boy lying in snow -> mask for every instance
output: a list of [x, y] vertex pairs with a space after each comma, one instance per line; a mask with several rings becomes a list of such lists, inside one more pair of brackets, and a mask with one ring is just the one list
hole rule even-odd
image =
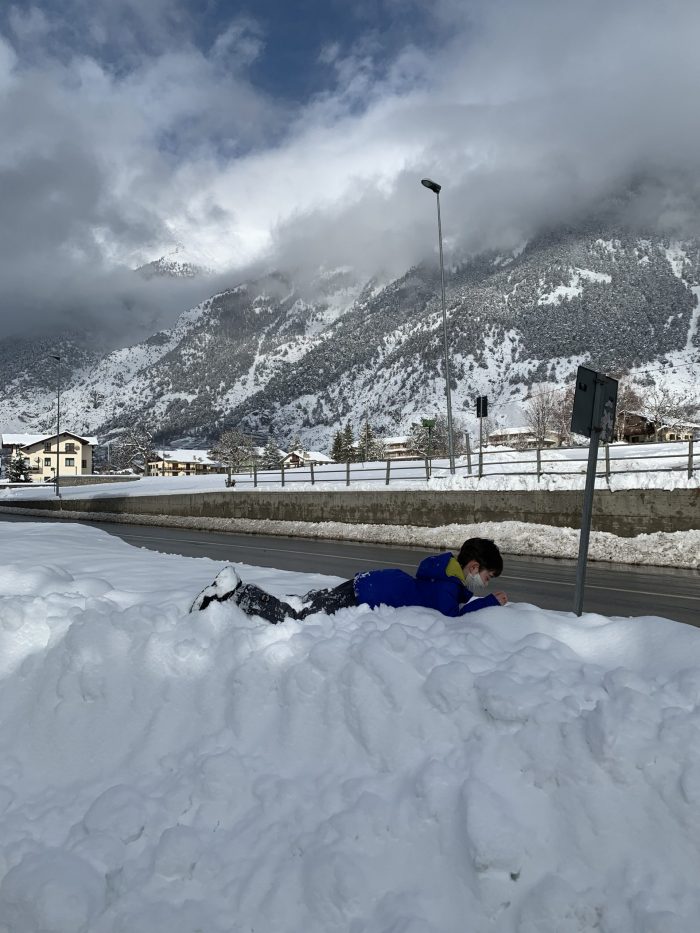
[[371, 609], [383, 604], [394, 607], [417, 606], [435, 609], [448, 616], [459, 616], [489, 606], [504, 605], [507, 601], [507, 595], [501, 591], [474, 599], [473, 590], [486, 586], [490, 579], [502, 573], [503, 561], [498, 547], [490, 539], [472, 538], [465, 541], [456, 559], [450, 551], [426, 558], [419, 565], [415, 578], [399, 569], [388, 569], [364, 572], [332, 589], [310, 591], [303, 599], [304, 607], [299, 611], [256, 586], [242, 583], [232, 566], [224, 568], [212, 583], [195, 598], [190, 611], [203, 610], [214, 601], [232, 601], [248, 615], [260, 617], [273, 624], [281, 623], [286, 618], [301, 620], [314, 613], [323, 612], [331, 615], [341, 609], [359, 605], [368, 605]]

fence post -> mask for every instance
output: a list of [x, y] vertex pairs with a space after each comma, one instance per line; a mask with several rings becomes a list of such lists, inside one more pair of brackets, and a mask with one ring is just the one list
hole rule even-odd
[[538, 482], [542, 474], [541, 463], [541, 450], [538, 446], [536, 449], [536, 469]]
[[390, 480], [390, 464], [391, 462], [389, 458], [387, 458], [386, 465], [386, 475], [385, 484], [389, 486]]
[[605, 456], [606, 478], [609, 483], [611, 473], [610, 462], [609, 443], [605, 443]]
[[283, 488], [285, 484], [285, 466], [283, 461], [281, 464], [281, 484]]
[[350, 486], [350, 461], [348, 460], [346, 464], [346, 486]]
[[470, 436], [468, 432], [465, 435], [466, 445], [467, 465], [468, 475], [472, 475], [471, 447], [470, 442]]
[[314, 485], [314, 466], [313, 462], [310, 462], [310, 468], [311, 484]]
[[429, 461], [427, 457], [424, 460], [426, 477], [426, 481], [429, 481], [430, 477]]
[[257, 465], [253, 464], [253, 470], [254, 488], [258, 487], [257, 486]]
[[692, 435], [689, 439], [688, 462], [688, 478], [692, 478], [693, 472], [693, 455], [694, 439]]

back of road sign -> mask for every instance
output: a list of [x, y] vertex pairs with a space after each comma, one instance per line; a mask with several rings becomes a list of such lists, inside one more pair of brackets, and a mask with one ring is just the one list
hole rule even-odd
[[[576, 386], [572, 415], [571, 432], [591, 438], [593, 429], [600, 429], [599, 442], [608, 443], [614, 440], [614, 430], [618, 382], [614, 379], [597, 373], [585, 367], [579, 366], [577, 371]], [[599, 388], [599, 409], [597, 413], [594, 404], [595, 399], [596, 381]], [[598, 417], [600, 423], [595, 423]]]
[[584, 435], [590, 438], [581, 522], [574, 603], [574, 611], [578, 617], [582, 614], [586, 570], [599, 442], [608, 443], [614, 439], [614, 428], [618, 381], [580, 366], [578, 370], [572, 417], [572, 432]]

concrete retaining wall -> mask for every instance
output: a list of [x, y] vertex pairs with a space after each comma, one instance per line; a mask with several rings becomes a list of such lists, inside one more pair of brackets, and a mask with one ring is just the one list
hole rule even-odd
[[137, 475], [108, 475], [86, 474], [60, 476], [60, 488], [88, 485], [93, 485], [137, 481], [142, 478]]
[[[74, 499], [6, 502], [0, 506], [45, 509], [59, 509], [98, 513], [102, 511], [123, 514], [127, 522], [129, 514], [219, 518], [265, 519], [281, 521], [365, 523], [427, 526], [510, 520], [579, 528], [582, 499], [581, 491], [504, 492], [432, 491], [282, 492], [231, 490], [194, 494]], [[629, 537], [644, 533], [700, 529], [700, 489], [652, 490], [596, 491], [592, 529]]]

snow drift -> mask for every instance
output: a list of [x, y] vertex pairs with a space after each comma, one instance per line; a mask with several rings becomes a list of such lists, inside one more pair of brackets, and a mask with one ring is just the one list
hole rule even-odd
[[[191, 598], [222, 564], [137, 550], [93, 527], [0, 524], [0, 820], [0, 932], [14, 933], [228, 933], [232, 930], [322, 933], [457, 933], [466, 930], [511, 933], [692, 933], [697, 929], [700, 813], [700, 632], [659, 618], [614, 619], [549, 612], [523, 605], [494, 608], [454, 621], [425, 609], [354, 609], [273, 628], [225, 603], [188, 616]], [[282, 596], [338, 580], [235, 565], [243, 577]]]

